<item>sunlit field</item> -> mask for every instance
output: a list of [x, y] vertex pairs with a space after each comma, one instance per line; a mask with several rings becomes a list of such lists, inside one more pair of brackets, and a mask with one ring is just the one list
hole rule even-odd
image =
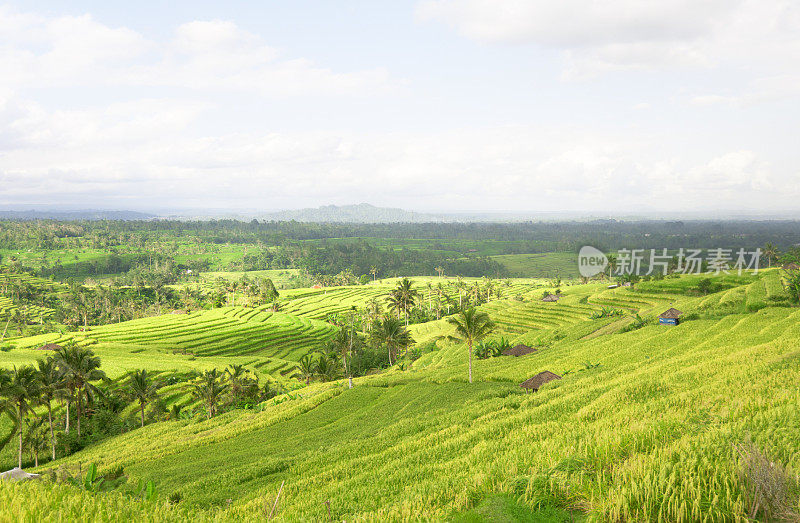
[[[750, 440], [796, 478], [800, 443], [800, 348], [800, 311], [773, 299], [782, 293], [779, 275], [772, 270], [761, 275], [721, 278], [717, 292], [697, 296], [693, 277], [641, 283], [635, 288], [607, 289], [605, 283], [566, 286], [558, 303], [541, 302], [546, 282], [513, 281], [509, 288], [523, 294], [523, 300], [500, 297], [480, 306], [499, 326], [492, 338], [530, 343], [538, 352], [524, 357], [496, 357], [474, 360], [475, 383], [467, 383], [467, 353], [444, 320], [411, 325], [413, 337], [436, 345], [407, 367], [356, 379], [352, 390], [341, 380], [303, 387], [263, 403], [254, 411], [232, 411], [211, 419], [193, 418], [155, 423], [100, 442], [38, 469], [46, 475], [59, 468], [97, 462], [100, 472], [123, 469], [128, 484], [153, 481], [162, 502], [141, 502], [110, 493], [92, 495], [61, 486], [0, 484], [2, 518], [46, 518], [82, 512], [108, 518], [117, 513], [147, 520], [255, 519], [266, 516], [282, 484], [279, 518], [285, 520], [325, 519], [352, 520], [448, 519], [489, 510], [562, 520], [743, 520], [749, 506], [735, 446]], [[42, 353], [31, 348], [48, 341], [64, 342], [67, 336], [96, 349], [111, 376], [127, 369], [200, 370], [239, 361], [265, 375], [294, 379], [287, 369], [332, 333], [333, 326], [317, 318], [384, 296], [394, 281], [357, 287], [295, 290], [280, 312], [236, 307], [156, 317], [93, 328], [86, 333], [13, 339], [14, 349], [1, 355], [4, 366], [24, 364]], [[633, 313], [652, 318], [668, 307], [679, 307], [688, 318], [675, 328], [652, 323], [624, 332]], [[563, 377], [527, 395], [518, 384], [544, 369]], [[624, 311], [619, 317], [596, 317], [605, 307]]]

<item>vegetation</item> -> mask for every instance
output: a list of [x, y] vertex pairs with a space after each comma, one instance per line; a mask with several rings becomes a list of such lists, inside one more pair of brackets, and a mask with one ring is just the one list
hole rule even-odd
[[[602, 521], [791, 520], [798, 514], [799, 431], [798, 285], [792, 268], [741, 274], [644, 277], [632, 287], [609, 288], [609, 275], [583, 282], [559, 272], [547, 280], [460, 276], [447, 261], [566, 249], [569, 242], [639, 241], [642, 232], [623, 224], [568, 226], [562, 237], [543, 224], [467, 227], [417, 224], [392, 228], [395, 237], [378, 237], [383, 226], [240, 223], [177, 224], [16, 222], [1, 233], [3, 241], [32, 250], [4, 256], [6, 281], [0, 329], [8, 326], [0, 354], [0, 469], [19, 465], [44, 475], [39, 483], [0, 482], [0, 520], [79, 519], [163, 521], [306, 520]], [[135, 271], [170, 268], [176, 278], [160, 286], [152, 273], [136, 284], [54, 281], [32, 274], [37, 249], [46, 249], [48, 268], [59, 258], [72, 269], [102, 258], [111, 249]], [[401, 252], [397, 260], [438, 260], [409, 278], [392, 278], [384, 263], [395, 255], [373, 258], [362, 274], [360, 266], [375, 250]], [[793, 233], [777, 226], [769, 236], [744, 227], [744, 237], [776, 244], [771, 263], [784, 265], [796, 253], [786, 241]], [[671, 248], [670, 233], [700, 234], [711, 226], [675, 223], [648, 228]], [[563, 377], [525, 395], [519, 384], [544, 370]], [[684, 312], [680, 326], [660, 326], [652, 319], [671, 306]], [[238, 270], [207, 277], [186, 274], [191, 260], [209, 268]], [[113, 312], [118, 297], [148, 305], [135, 314]], [[537, 352], [519, 357], [501, 356], [504, 350], [518, 344], [534, 346]], [[298, 263], [310, 255], [327, 274], [315, 274]], [[241, 269], [277, 261], [281, 267], [253, 274]], [[358, 261], [355, 268], [333, 264], [336, 256]], [[335, 254], [362, 243], [369, 245], [352, 256]], [[558, 302], [542, 302], [540, 297], [561, 291]]]
[[495, 325], [491, 320], [486, 312], [480, 312], [473, 308], [462, 312], [457, 316], [448, 318], [448, 322], [454, 326], [456, 335], [466, 343], [468, 351], [468, 369], [469, 383], [473, 383], [472, 368], [473, 345], [487, 337], [495, 329]]

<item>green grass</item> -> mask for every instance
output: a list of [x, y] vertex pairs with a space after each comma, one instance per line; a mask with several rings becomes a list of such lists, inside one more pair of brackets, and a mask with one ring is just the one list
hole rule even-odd
[[[608, 289], [602, 284], [569, 286], [560, 302], [497, 300], [482, 306], [501, 326], [502, 332], [543, 342], [535, 355], [474, 360], [475, 383], [468, 384], [465, 345], [446, 341], [405, 370], [358, 378], [350, 391], [343, 382], [319, 383], [265, 403], [263, 411], [233, 411], [210, 420], [190, 420], [156, 423], [104, 441], [51, 465], [97, 462], [103, 471], [121, 464], [130, 481], [154, 480], [162, 497], [179, 492], [183, 501], [163, 519], [202, 517], [250, 520], [263, 517], [264, 509], [284, 483], [278, 518], [285, 521], [327, 520], [327, 501], [334, 520], [570, 521], [649, 521], [746, 520], [747, 503], [733, 446], [750, 437], [770, 459], [788, 467], [795, 509], [798, 499], [794, 484], [800, 473], [800, 344], [800, 309], [793, 307], [750, 308], [776, 289], [766, 275], [703, 297], [682, 291], [669, 280], [640, 290]], [[117, 351], [127, 343], [156, 343], [161, 329], [187, 340], [207, 322], [226, 330], [279, 320], [262, 311], [228, 308], [186, 317], [86, 333]], [[651, 325], [624, 334], [613, 329], [592, 337], [616, 319], [590, 320], [590, 311], [609, 305], [650, 316], [671, 305], [695, 316], [675, 327]], [[332, 307], [332, 301], [365, 300], [370, 286], [336, 289], [326, 302], [312, 302], [319, 292], [297, 293], [297, 314], [312, 314], [315, 307]], [[545, 369], [564, 376], [533, 394], [523, 394], [518, 383]], [[415, 336], [447, 331], [443, 321], [414, 326]], [[117, 502], [100, 497], [94, 503], [103, 507]], [[15, 491], [19, 500], [35, 494]], [[37, 501], [44, 515], [51, 505]], [[239, 357], [227, 352], [213, 358]], [[23, 349], [0, 354], [5, 359]]]
[[543, 508], [535, 511], [524, 505], [518, 504], [512, 496], [504, 495], [494, 495], [482, 500], [478, 506], [463, 512], [454, 514], [448, 519], [455, 523], [543, 523], [570, 523], [574, 521], [582, 521], [582, 517], [561, 509], [553, 507]]
[[510, 276], [524, 278], [552, 278], [559, 277], [563, 279], [579, 278], [576, 253], [565, 252], [550, 252], [552, 253], [496, 255], [492, 257], [509, 271]]

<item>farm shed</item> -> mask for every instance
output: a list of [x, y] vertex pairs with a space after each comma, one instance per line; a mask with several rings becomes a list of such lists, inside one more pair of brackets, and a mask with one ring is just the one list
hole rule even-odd
[[545, 384], [551, 381], [563, 379], [562, 377], [550, 371], [543, 371], [523, 382], [520, 387], [526, 390], [526, 393], [531, 390], [535, 392]]
[[678, 325], [680, 316], [684, 313], [674, 308], [670, 308], [659, 316], [659, 324], [666, 325]]
[[502, 355], [507, 356], [514, 356], [516, 357], [534, 353], [537, 352], [537, 349], [523, 344], [519, 344], [511, 348], [507, 349], [502, 352]]
[[49, 343], [37, 348], [37, 350], [50, 351], [56, 351], [61, 349], [63, 348], [59, 345], [54, 343]]
[[560, 297], [560, 295], [552, 294], [548, 294], [547, 296], [543, 297], [541, 301], [546, 302], [557, 302]]

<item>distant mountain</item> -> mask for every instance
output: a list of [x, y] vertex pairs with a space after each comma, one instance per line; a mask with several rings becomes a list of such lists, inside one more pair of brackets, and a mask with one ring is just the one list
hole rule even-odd
[[354, 205], [347, 205], [341, 206], [331, 205], [314, 208], [281, 211], [259, 215], [259, 219], [278, 221], [320, 222], [361, 223], [394, 223], [455, 221], [452, 216], [431, 214], [408, 211], [402, 209], [378, 207], [365, 203]]
[[0, 210], [0, 219], [21, 220], [30, 220], [47, 219], [67, 221], [74, 220], [147, 220], [156, 218], [156, 215], [133, 211], [93, 210]]

